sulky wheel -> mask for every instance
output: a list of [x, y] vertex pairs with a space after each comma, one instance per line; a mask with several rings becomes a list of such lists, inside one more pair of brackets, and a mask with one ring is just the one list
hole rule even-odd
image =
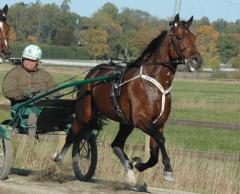
[[13, 160], [12, 155], [12, 149], [11, 140], [7, 139], [0, 135], [0, 180], [2, 180], [6, 179], [11, 168]]
[[87, 135], [83, 135], [76, 140], [73, 145], [72, 155], [73, 163], [72, 161], [73, 167], [73, 168], [76, 178], [81, 181], [88, 181], [91, 179], [95, 172], [97, 163], [97, 152], [96, 139], [94, 135], [95, 134], [89, 134]]

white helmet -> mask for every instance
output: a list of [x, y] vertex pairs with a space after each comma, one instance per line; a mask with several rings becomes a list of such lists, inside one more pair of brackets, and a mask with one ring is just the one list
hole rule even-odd
[[22, 54], [22, 58], [25, 58], [33, 60], [40, 60], [42, 57], [42, 52], [40, 48], [38, 46], [34, 45], [30, 45], [26, 46]]

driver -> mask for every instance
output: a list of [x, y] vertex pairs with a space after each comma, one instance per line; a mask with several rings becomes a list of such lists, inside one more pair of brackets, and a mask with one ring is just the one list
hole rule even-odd
[[[2, 91], [4, 96], [10, 100], [12, 106], [16, 104], [27, 100], [31, 98], [38, 93], [56, 85], [55, 81], [50, 74], [46, 71], [37, 67], [42, 56], [42, 51], [38, 46], [34, 45], [27, 45], [23, 51], [22, 56], [22, 64], [15, 67], [8, 72], [5, 76], [3, 80]], [[37, 117], [34, 112], [29, 115], [29, 123], [28, 123], [32, 130], [35, 137], [36, 131], [36, 125]]]

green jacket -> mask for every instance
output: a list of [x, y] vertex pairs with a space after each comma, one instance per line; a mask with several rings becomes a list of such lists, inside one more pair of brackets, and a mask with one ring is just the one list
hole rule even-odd
[[7, 98], [12, 102], [12, 104], [26, 100], [24, 94], [27, 91], [43, 91], [47, 89], [56, 85], [55, 81], [47, 71], [38, 68], [36, 71], [30, 72], [26, 71], [22, 66], [23, 65], [18, 65], [12, 69], [6, 74], [4, 78], [2, 87], [3, 95]]

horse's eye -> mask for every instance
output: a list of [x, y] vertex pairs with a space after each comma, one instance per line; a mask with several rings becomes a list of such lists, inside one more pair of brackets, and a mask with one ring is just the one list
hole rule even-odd
[[182, 35], [178, 35], [177, 34], [176, 39], [180, 41], [183, 40], [184, 36]]

